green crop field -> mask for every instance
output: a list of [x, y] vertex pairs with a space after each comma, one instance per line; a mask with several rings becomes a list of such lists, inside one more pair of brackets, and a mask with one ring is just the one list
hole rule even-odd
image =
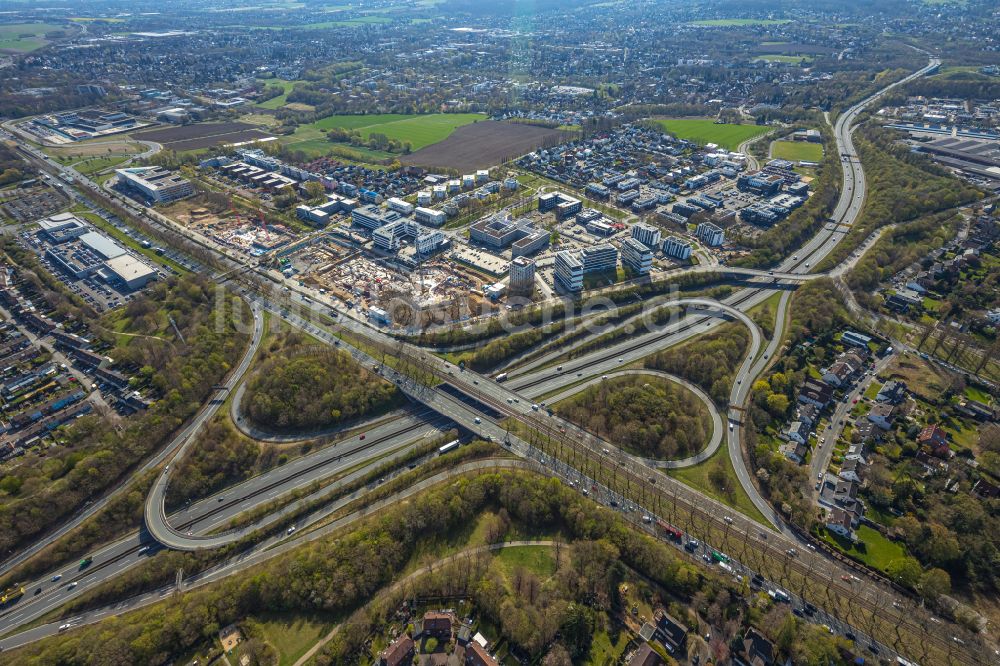
[[787, 19], [774, 20], [776, 19], [744, 19], [732, 18], [730, 19], [715, 19], [694, 21], [688, 24], [703, 27], [726, 27], [749, 26], [759, 26], [778, 25], [791, 22]]
[[740, 144], [747, 140], [766, 133], [771, 129], [765, 126], [749, 125], [720, 124], [710, 119], [661, 119], [656, 121], [665, 131], [682, 139], [689, 140], [699, 144], [714, 143], [729, 150], [736, 150]]
[[795, 161], [799, 161], [818, 162], [822, 160], [823, 154], [823, 148], [821, 144], [808, 142], [794, 141], [774, 141], [771, 147], [771, 157]]
[[388, 138], [410, 143], [414, 151], [446, 139], [456, 128], [487, 118], [484, 114], [473, 113], [453, 114], [441, 114], [422, 115], [385, 114], [371, 115], [344, 115], [330, 116], [319, 120], [309, 126], [320, 130], [336, 127], [359, 130], [362, 136], [366, 137], [375, 132], [385, 134]]
[[46, 23], [31, 23], [27, 24], [18, 24], [0, 25], [0, 50], [10, 50], [22, 52], [26, 52], [38, 49], [47, 43], [43, 36], [48, 32], [62, 29], [62, 25]]
[[773, 62], [791, 64], [798, 64], [802, 62], [810, 63], [814, 60], [814, 56], [796, 55], [790, 55], [768, 54], [753, 58], [754, 61]]

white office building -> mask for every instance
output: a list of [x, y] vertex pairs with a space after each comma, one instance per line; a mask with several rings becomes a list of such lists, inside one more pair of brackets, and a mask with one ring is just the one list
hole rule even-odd
[[665, 255], [682, 260], [687, 260], [690, 258], [692, 251], [691, 243], [675, 236], [671, 236], [663, 241], [663, 251]]
[[653, 253], [651, 249], [641, 242], [634, 238], [626, 238], [622, 243], [621, 257], [623, 266], [628, 268], [636, 275], [648, 275], [652, 266]]
[[645, 223], [636, 223], [631, 230], [631, 237], [651, 249], [656, 249], [660, 243], [661, 233], [660, 229]]
[[510, 265], [510, 290], [523, 293], [532, 291], [533, 289], [536, 270], [536, 265], [534, 261], [522, 256], [514, 258]]
[[578, 292], [582, 291], [583, 285], [583, 264], [577, 256], [570, 251], [564, 250], [556, 253], [554, 268], [554, 275], [556, 283], [560, 285], [569, 292]]
[[394, 197], [388, 199], [386, 203], [388, 208], [405, 216], [410, 215], [414, 210], [414, 205], [399, 198]]
[[696, 236], [704, 243], [710, 247], [714, 247], [721, 246], [725, 241], [724, 231], [716, 225], [708, 222], [703, 222], [696, 227]]
[[138, 167], [115, 170], [120, 182], [141, 193], [154, 202], [159, 203], [174, 201], [194, 194], [194, 189], [191, 183], [184, 178], [159, 166]]
[[609, 271], [617, 268], [618, 252], [616, 248], [608, 243], [602, 243], [590, 247], [584, 248], [581, 253], [583, 268], [583, 273], [592, 273]]

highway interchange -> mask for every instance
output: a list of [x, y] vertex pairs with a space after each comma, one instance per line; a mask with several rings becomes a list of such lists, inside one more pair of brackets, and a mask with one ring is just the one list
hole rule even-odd
[[[834, 129], [841, 152], [845, 184], [830, 225], [773, 271], [741, 271], [750, 285], [721, 302], [702, 299], [682, 299], [660, 303], [687, 307], [689, 314], [680, 320], [553, 368], [545, 364], [564, 350], [556, 352], [531, 365], [538, 369], [512, 373], [506, 385], [434, 360], [421, 349], [403, 344], [351, 317], [341, 316], [333, 327], [313, 311], [313, 301], [294, 289], [289, 296], [247, 291], [255, 322], [251, 346], [226, 383], [227, 390], [237, 389], [255, 354], [262, 335], [262, 311], [268, 311], [324, 341], [347, 349], [365, 364], [381, 366], [381, 362], [335, 336], [345, 330], [372, 348], [381, 348], [410, 359], [443, 382], [432, 388], [399, 376], [394, 379], [403, 391], [424, 408], [414, 407], [405, 417], [367, 431], [368, 444], [343, 438], [334, 446], [326, 447], [167, 516], [164, 508], [170, 465], [158, 477], [146, 505], [146, 526], [154, 538], [142, 530], [95, 553], [93, 564], [82, 570], [70, 564], [29, 585], [25, 601], [0, 616], [0, 632], [8, 632], [51, 611], [84, 589], [92, 589], [156, 551], [162, 543], [183, 550], [212, 548], [239, 540], [281, 518], [280, 511], [233, 532], [209, 535], [243, 512], [273, 501], [286, 493], [402, 449], [423, 438], [438, 434], [448, 421], [480, 436], [506, 442], [510, 450], [582, 488], [588, 483], [597, 498], [629, 506], [630, 500], [511, 434], [501, 425], [502, 417], [511, 417], [543, 432], [572, 433], [591, 455], [607, 456], [638, 479], [655, 479], [658, 487], [759, 540], [769, 550], [805, 545], [756, 490], [741, 454], [740, 407], [746, 404], [754, 379], [765, 371], [778, 350], [791, 291], [781, 293], [775, 331], [765, 347], [759, 328], [743, 313], [774, 294], [774, 283], [813, 279], [809, 268], [819, 263], [847, 233], [863, 206], [866, 189], [864, 175], [851, 140], [851, 124], [866, 105], [890, 89], [892, 85], [840, 115]], [[738, 319], [751, 330], [752, 344], [737, 374], [730, 398], [728, 451], [740, 481], [756, 506], [778, 532], [768, 536], [757, 524], [660, 473], [571, 424], [532, 408], [531, 401], [616, 372], [651, 353], [712, 330], [726, 319]], [[221, 399], [207, 404], [147, 469], [184, 452], [201, 426], [215, 415]], [[57, 630], [55, 623], [0, 640], [0, 646], [11, 648]], [[805, 566], [830, 571], [843, 567], [805, 549], [800, 556]], [[871, 596], [875, 605], [886, 593], [875, 583], [854, 594]], [[291, 547], [297, 539], [285, 533], [264, 542], [271, 547], [278, 540]], [[831, 616], [823, 616], [831, 627], [863, 637]], [[638, 523], [638, 514], [654, 512], [637, 506], [628, 515]], [[752, 571], [734, 560], [734, 570], [750, 577]], [[933, 62], [906, 80], [923, 75], [938, 63]], [[336, 489], [343, 477], [322, 492]], [[458, 393], [441, 390], [450, 383]], [[355, 478], [371, 466], [354, 471]], [[144, 597], [149, 604], [159, 597]]]

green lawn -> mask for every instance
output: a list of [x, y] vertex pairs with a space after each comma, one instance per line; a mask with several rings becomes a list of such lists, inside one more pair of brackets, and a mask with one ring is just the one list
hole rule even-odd
[[276, 79], [263, 79], [259, 81], [266, 85], [275, 85], [280, 86], [285, 90], [283, 94], [255, 105], [260, 108], [269, 109], [277, 109], [287, 103], [287, 96], [293, 88], [296, 81], [293, 81], [274, 78]]
[[626, 630], [616, 632], [616, 642], [612, 643], [611, 638], [606, 630], [601, 629], [595, 632], [586, 664], [590, 666], [604, 666], [617, 663], [619, 659], [627, 648], [631, 638], [630, 632]]
[[986, 392], [974, 386], [965, 386], [964, 393], [967, 398], [989, 405], [992, 401], [992, 397]]
[[0, 25], [0, 50], [11, 50], [21, 52], [28, 52], [45, 46], [46, 42], [44, 35], [50, 31], [61, 30], [63, 26], [51, 23], [22, 23], [14, 24]]
[[799, 64], [802, 62], [811, 63], [815, 58], [811, 56], [799, 55], [768, 54], [755, 57], [752, 61], [774, 62], [790, 64]]
[[701, 20], [690, 22], [689, 25], [705, 27], [733, 27], [778, 25], [791, 22], [787, 19], [757, 19], [735, 18], [727, 19], [715, 19]]
[[517, 568], [522, 568], [543, 578], [547, 578], [556, 572], [556, 564], [553, 549], [547, 546], [520, 546], [503, 549], [497, 553], [495, 562], [505, 573], [509, 574]]
[[903, 546], [884, 537], [876, 530], [866, 525], [861, 525], [855, 532], [859, 540], [855, 544], [829, 533], [825, 528], [820, 528], [819, 533], [821, 538], [846, 554], [875, 569], [885, 572], [890, 562], [905, 557], [906, 552]]
[[873, 400], [877, 397], [878, 392], [881, 390], [882, 384], [877, 381], [872, 381], [871, 383], [864, 393], [864, 397], [868, 399]]
[[261, 617], [254, 620], [260, 630], [264, 640], [275, 648], [278, 653], [278, 666], [291, 666], [321, 638], [332, 630], [332, 623], [322, 621], [316, 618], [310, 618], [295, 614], [280, 614]]
[[381, 133], [392, 139], [410, 143], [414, 151], [445, 139], [458, 127], [486, 118], [484, 114], [466, 113], [462, 114], [438, 114], [416, 115], [397, 114], [341, 115], [328, 116], [306, 125], [300, 125], [292, 136], [286, 137], [283, 141], [290, 149], [303, 151], [312, 156], [326, 155], [334, 145], [358, 154], [357, 160], [375, 162], [394, 157], [391, 153], [343, 144], [330, 144], [323, 131], [336, 127], [358, 131], [366, 138], [375, 132]]
[[[667, 474], [719, 501], [735, 509], [762, 524], [767, 525], [767, 520], [756, 507], [743, 489], [730, 462], [728, 452], [728, 444], [725, 440], [716, 452], [706, 461], [693, 466], [679, 469], [666, 470]], [[729, 493], [725, 493], [719, 490], [710, 478], [710, 473], [718, 466], [725, 475], [726, 487], [733, 490]]]
[[774, 141], [771, 146], [771, 157], [795, 161], [799, 161], [818, 162], [822, 160], [823, 154], [823, 149], [822, 144], [802, 141]]
[[321, 118], [310, 125], [320, 129], [329, 129], [335, 127], [346, 129], [357, 129], [420, 117], [414, 114], [365, 114], [361, 115], [334, 115]]
[[129, 156], [117, 155], [116, 156], [88, 158], [75, 164], [74, 168], [81, 173], [85, 175], [91, 175], [99, 171], [118, 166], [127, 160]]
[[681, 139], [689, 140], [699, 144], [714, 143], [729, 150], [736, 150], [740, 144], [747, 140], [766, 133], [771, 128], [755, 125], [740, 125], [717, 123], [712, 119], [659, 119], [655, 121], [667, 132]]

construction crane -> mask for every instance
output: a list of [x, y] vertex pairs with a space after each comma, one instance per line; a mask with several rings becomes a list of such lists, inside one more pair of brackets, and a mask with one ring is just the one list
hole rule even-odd
[[262, 211], [258, 209], [257, 211], [258, 217], [264, 232], [267, 240], [270, 241], [270, 237], [265, 218]]

